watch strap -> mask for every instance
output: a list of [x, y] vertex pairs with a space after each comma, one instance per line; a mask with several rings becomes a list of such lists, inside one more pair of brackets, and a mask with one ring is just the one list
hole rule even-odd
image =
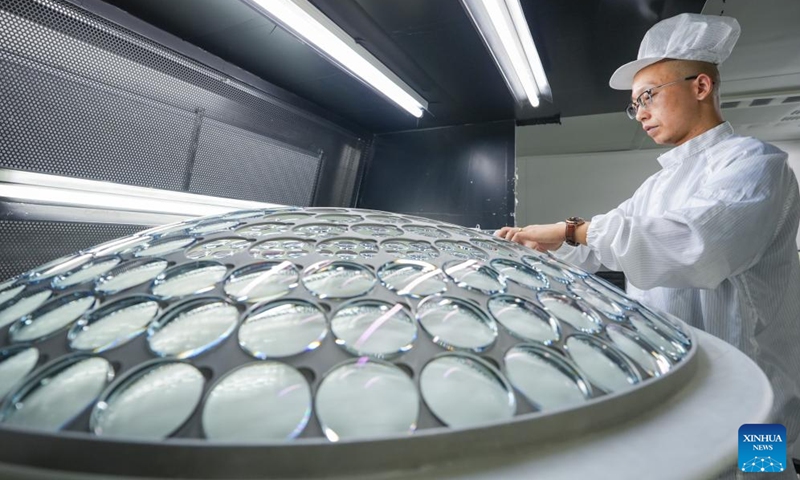
[[578, 244], [575, 237], [577, 227], [584, 224], [585, 220], [579, 217], [570, 217], [566, 219], [565, 236], [565, 241], [568, 245], [573, 246], [577, 246]]

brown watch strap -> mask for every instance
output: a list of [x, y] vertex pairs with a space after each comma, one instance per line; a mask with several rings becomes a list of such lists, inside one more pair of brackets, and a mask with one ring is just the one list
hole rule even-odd
[[585, 223], [584, 219], [577, 217], [571, 217], [566, 220], [565, 241], [568, 245], [573, 246], [577, 246], [578, 244], [575, 237], [577, 227]]

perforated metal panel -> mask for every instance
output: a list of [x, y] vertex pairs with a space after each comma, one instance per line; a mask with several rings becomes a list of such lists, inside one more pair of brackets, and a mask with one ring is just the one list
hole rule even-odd
[[0, 238], [2, 242], [0, 249], [0, 279], [8, 279], [39, 265], [99, 243], [143, 230], [145, 226], [84, 223], [32, 221], [10, 221], [0, 220]]
[[82, 82], [79, 78], [54, 69], [44, 68], [28, 61], [16, 65], [10, 55], [0, 53], [0, 93], [3, 115], [8, 118], [0, 144], [0, 155], [4, 167], [172, 190], [182, 189], [186, 161], [193, 128], [193, 116], [186, 112], [109, 89], [94, 83]]
[[313, 199], [314, 189], [320, 162], [319, 153], [314, 155], [271, 140], [266, 137], [212, 120], [205, 120], [201, 131], [191, 181], [190, 192], [207, 195], [224, 196], [235, 190], [241, 197], [253, 200], [294, 205], [310, 205]]
[[[42, 0], [0, 0], [0, 124], [0, 166], [4, 167], [172, 190], [188, 190], [221, 196], [310, 206], [320, 163], [287, 156], [276, 144], [283, 144], [325, 160], [327, 169], [337, 169], [346, 146], [363, 150], [368, 144], [360, 136], [171, 50], [129, 30], [64, 1]], [[353, 203], [351, 182], [343, 182], [351, 191], [337, 192], [347, 206]], [[270, 183], [265, 185], [260, 172], [270, 172]], [[224, 181], [218, 172], [232, 172]], [[343, 173], [352, 174], [348, 164]], [[332, 197], [319, 202], [329, 204]]]

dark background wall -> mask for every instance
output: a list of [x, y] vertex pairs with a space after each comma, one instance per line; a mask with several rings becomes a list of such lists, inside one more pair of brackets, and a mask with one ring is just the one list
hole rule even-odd
[[[170, 47], [188, 45], [173, 38], [174, 46], [151, 40], [153, 28], [119, 10], [103, 9], [112, 20], [64, 1], [0, 0], [0, 167], [177, 191], [267, 202], [307, 206], [315, 204], [352, 205], [355, 184], [342, 182], [336, 191], [316, 189], [319, 175], [331, 178], [354, 171], [368, 146], [369, 134], [320, 116], [311, 103], [249, 75], [250, 84], [223, 72], [237, 70], [232, 66], [197, 49], [192, 50], [203, 62]], [[162, 42], [170, 39], [162, 33]]]
[[[81, 2], [81, 6], [65, 1], [0, 0], [0, 168], [182, 192], [290, 205], [353, 206], [362, 162], [370, 146], [371, 134], [342, 120], [309, 102], [264, 81], [101, 2]], [[0, 186], [0, 281], [53, 259], [145, 228], [150, 225], [120, 217], [120, 223], [77, 221], [59, 215], [59, 207], [30, 209], [4, 197]]]
[[358, 207], [413, 214], [470, 227], [494, 228], [513, 224], [514, 203], [515, 127], [513, 120], [490, 123], [438, 128], [376, 135], [374, 139], [372, 157], [367, 164], [358, 200]]

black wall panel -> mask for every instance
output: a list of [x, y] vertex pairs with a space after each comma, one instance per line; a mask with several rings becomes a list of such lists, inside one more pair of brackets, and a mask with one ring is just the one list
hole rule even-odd
[[515, 126], [513, 121], [450, 127], [375, 135], [373, 157], [368, 163], [362, 183], [358, 203], [358, 207], [413, 214], [471, 227], [492, 228], [513, 224], [514, 202], [513, 192], [515, 165]]
[[[329, 205], [354, 206], [354, 191], [322, 190], [318, 193], [316, 182], [324, 170], [330, 178], [355, 174], [351, 164], [369, 145], [369, 135], [346, 128], [303, 108], [307, 103], [256, 78], [258, 88], [223, 73], [235, 68], [216, 58], [214, 69], [120, 24], [129, 24], [144, 30], [153, 28], [99, 2], [81, 1], [82, 8], [63, 0], [0, 0], [0, 167], [148, 187], [294, 205]], [[285, 156], [286, 149], [307, 153], [301, 160]], [[355, 185], [354, 177], [336, 184], [339, 189]], [[111, 21], [86, 9], [101, 8]], [[210, 57], [196, 48], [199, 57]], [[173, 44], [186, 46], [175, 38]]]

